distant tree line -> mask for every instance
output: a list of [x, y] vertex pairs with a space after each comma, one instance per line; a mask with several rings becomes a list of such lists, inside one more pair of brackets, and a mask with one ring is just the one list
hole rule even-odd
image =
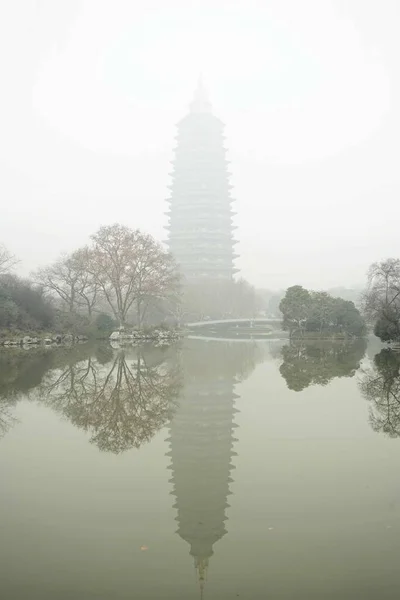
[[30, 281], [16, 276], [11, 272], [19, 261], [4, 246], [0, 244], [0, 330], [6, 330], [11, 329], [25, 331], [45, 329], [52, 326], [54, 319], [54, 311], [51, 303], [45, 295], [43, 288], [36, 286]]
[[283, 317], [282, 325], [284, 330], [289, 331], [290, 337], [303, 337], [307, 334], [322, 337], [337, 334], [344, 334], [355, 337], [362, 337], [366, 332], [366, 325], [363, 317], [353, 302], [334, 297], [326, 292], [309, 291], [298, 284], [288, 288], [284, 297], [281, 301], [279, 307]]
[[10, 330], [29, 331], [50, 330], [54, 324], [55, 316], [55, 312], [51, 302], [44, 293], [43, 288], [33, 285], [32, 282], [25, 280], [11, 274], [3, 274], [0, 278], [0, 330]]

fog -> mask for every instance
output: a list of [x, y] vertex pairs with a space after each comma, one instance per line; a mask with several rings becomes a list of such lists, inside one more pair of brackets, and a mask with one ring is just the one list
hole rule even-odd
[[118, 222], [145, 230], [160, 240], [165, 239], [167, 189], [177, 121], [185, 115], [201, 71], [215, 112], [225, 122], [236, 213], [240, 273], [257, 287], [282, 288], [297, 283], [314, 288], [363, 285], [369, 263], [399, 254], [399, 90], [400, 79], [399, 4], [394, 0], [381, 3], [350, 0], [195, 1], [181, 0], [137, 2], [123, 0], [113, 3], [100, 0], [19, 0], [2, 4], [0, 11], [1, 86], [0, 105], [0, 184], [1, 198], [0, 241], [21, 259], [20, 272], [26, 273], [85, 243], [100, 225]]

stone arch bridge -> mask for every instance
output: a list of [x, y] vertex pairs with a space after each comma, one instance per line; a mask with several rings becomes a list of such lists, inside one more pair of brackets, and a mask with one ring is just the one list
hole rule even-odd
[[259, 318], [235, 318], [215, 320], [206, 320], [188, 323], [186, 324], [186, 328], [192, 333], [196, 332], [200, 334], [207, 333], [219, 334], [234, 333], [239, 334], [248, 333], [254, 335], [264, 335], [279, 331], [281, 331], [281, 319], [277, 318], [257, 317]]

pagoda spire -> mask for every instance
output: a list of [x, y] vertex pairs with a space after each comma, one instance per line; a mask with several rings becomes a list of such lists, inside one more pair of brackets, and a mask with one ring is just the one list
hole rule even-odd
[[212, 106], [208, 96], [208, 94], [204, 84], [203, 76], [201, 72], [198, 79], [197, 87], [195, 91], [193, 99], [190, 105], [190, 111], [193, 113], [212, 113]]

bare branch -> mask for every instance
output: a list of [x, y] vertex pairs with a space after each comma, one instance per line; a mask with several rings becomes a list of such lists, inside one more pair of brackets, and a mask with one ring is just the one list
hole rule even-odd
[[4, 245], [0, 244], [0, 275], [8, 273], [19, 263], [18, 259], [11, 253], [8, 250]]
[[128, 312], [136, 302], [138, 324], [141, 325], [143, 310], [147, 303], [157, 298], [164, 298], [175, 291], [179, 283], [178, 277], [174, 261], [151, 236], [143, 234], [138, 230], [133, 230], [118, 224], [102, 227], [92, 238], [94, 244], [90, 254], [89, 269], [92, 276], [122, 327], [126, 324]]

